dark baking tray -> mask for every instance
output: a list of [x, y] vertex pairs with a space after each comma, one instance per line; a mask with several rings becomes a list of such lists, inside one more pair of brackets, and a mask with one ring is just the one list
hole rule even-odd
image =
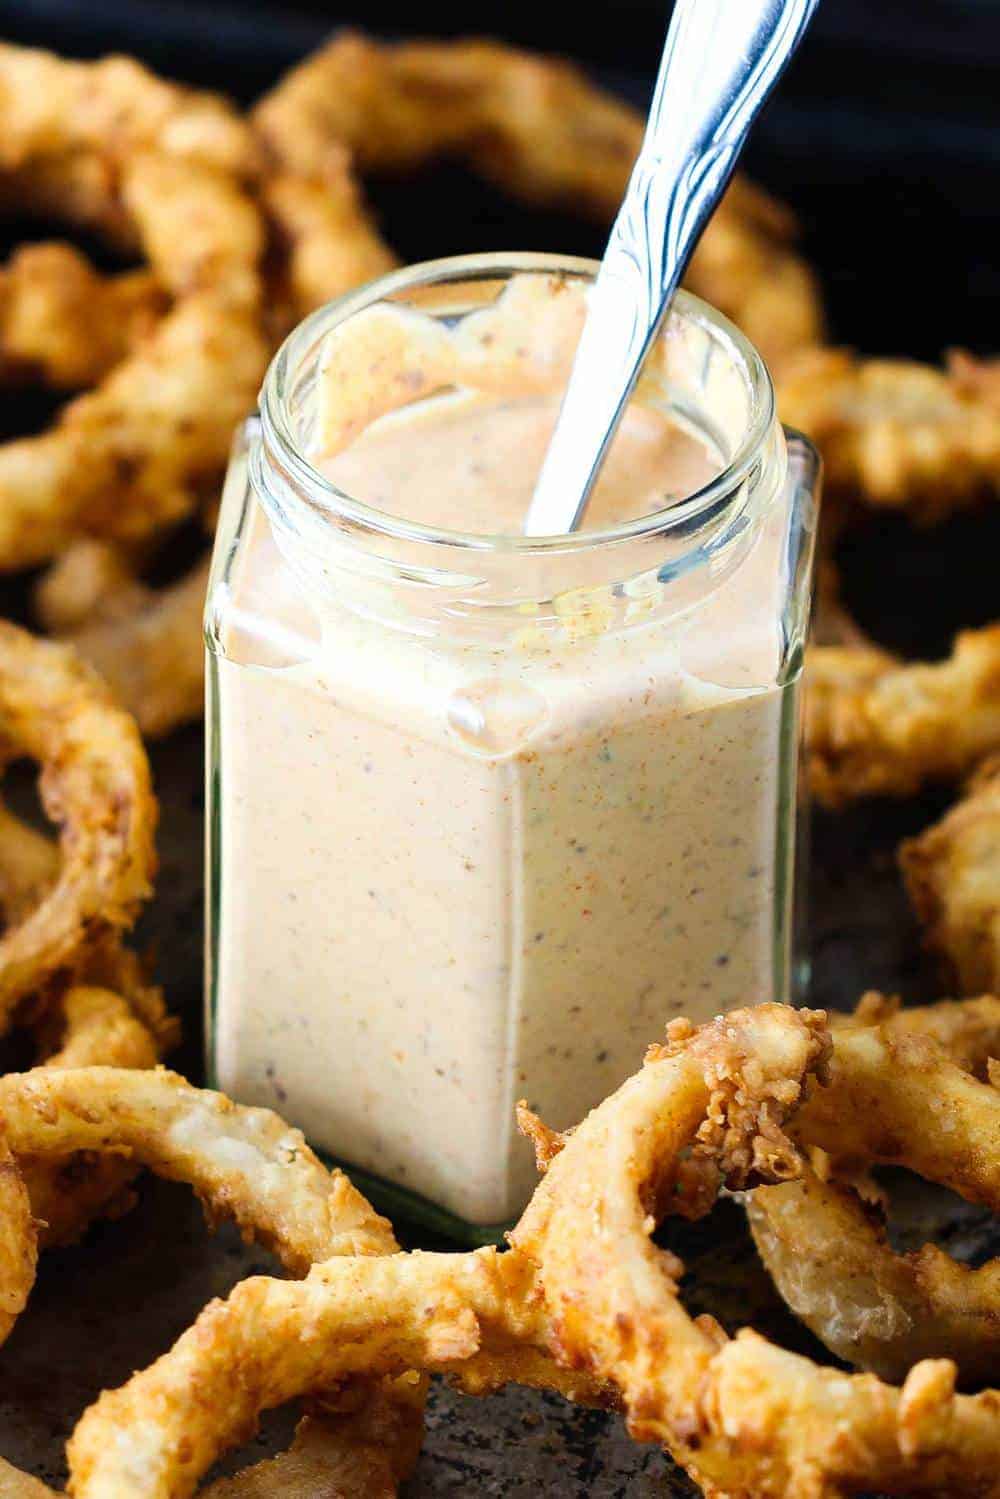
[[[828, 284], [836, 336], [868, 349], [933, 357], [949, 342], [987, 349], [994, 343], [996, 197], [992, 89], [983, 96], [982, 73], [1000, 49], [993, 0], [871, 6], [841, 1], [821, 11], [816, 34], [765, 121], [750, 156], [757, 177], [786, 195], [803, 217], [806, 246]], [[225, 1232], [209, 1245], [196, 1207], [181, 1190], [149, 1181], [139, 1209], [119, 1224], [98, 1226], [77, 1249], [46, 1256], [31, 1306], [0, 1355], [0, 1454], [51, 1481], [62, 1481], [62, 1446], [79, 1412], [102, 1386], [118, 1383], [168, 1345], [207, 1299], [268, 1262]], [[514, 1389], [480, 1403], [435, 1390], [424, 1454], [406, 1493], [413, 1499], [449, 1495], [613, 1499], [693, 1492], [661, 1454], [632, 1444], [615, 1418], [565, 1407], [554, 1398]], [[0, 35], [86, 55], [117, 47], [141, 55], [160, 69], [249, 98], [338, 21], [402, 30], [392, 0], [352, 13], [255, 5], [0, 0]], [[835, 819], [814, 817], [811, 883], [815, 1003], [846, 1006], [871, 985], [931, 998], [937, 985], [896, 877], [894, 846], [938, 814], [948, 798], [939, 793], [912, 803], [866, 805]], [[867, 628], [894, 648], [939, 653], [957, 624], [982, 622], [998, 612], [995, 572], [1000, 516], [967, 517], [927, 536], [898, 521], [873, 520], [851, 537], [844, 559], [849, 600]], [[202, 738], [193, 728], [152, 750], [163, 810], [159, 892], [142, 934], [158, 948], [160, 975], [185, 1022], [185, 1044], [175, 1063], [194, 1077], [201, 1069]], [[441, 168], [403, 182], [372, 185], [387, 234], [410, 259], [477, 248], [532, 247], [598, 253], [601, 233], [562, 215], [524, 212], [454, 168]], [[808, 1336], [785, 1314], [748, 1244], [739, 1210], [729, 1203], [703, 1225], [670, 1230], [670, 1240], [690, 1265], [688, 1303], [735, 1326], [747, 1319], [791, 1346], [816, 1351]], [[600, 46], [596, 22], [574, 21], [571, 51], [602, 62], [601, 77], [638, 101], [645, 95], [663, 21], [658, 7], [629, 0]], [[899, 1182], [901, 1234], [934, 1228], [940, 1241], [973, 1260], [1000, 1246], [981, 1213]], [[566, 50], [563, 7], [554, 18], [524, 4], [477, 8], [474, 18], [439, 0], [420, 9], [426, 32], [477, 29]], [[288, 1418], [271, 1420], [241, 1458], [259, 1456], [287, 1436]], [[41, 410], [6, 405], [4, 427], [42, 420]], [[2, 612], [19, 613], [22, 595], [11, 586]]]

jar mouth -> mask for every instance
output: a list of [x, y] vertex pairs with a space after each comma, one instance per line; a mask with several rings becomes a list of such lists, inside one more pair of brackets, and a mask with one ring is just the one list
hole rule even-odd
[[562, 274], [592, 281], [599, 267], [592, 259], [540, 253], [488, 253], [444, 258], [395, 271], [314, 311], [286, 338], [267, 371], [260, 397], [262, 436], [285, 480], [312, 511], [327, 515], [331, 521], [346, 521], [368, 532], [448, 549], [530, 556], [586, 551], [596, 547], [657, 537], [680, 536], [715, 517], [725, 508], [757, 465], [775, 419], [775, 398], [771, 378], [761, 356], [736, 326], [708, 304], [685, 290], [676, 293], [671, 311], [708, 328], [746, 379], [750, 417], [734, 452], [717, 475], [693, 493], [663, 509], [606, 527], [546, 536], [469, 532], [424, 524], [378, 508], [348, 495], [308, 460], [295, 429], [290, 400], [296, 374], [305, 357], [327, 333], [374, 303], [431, 285], [494, 280], [519, 273]]

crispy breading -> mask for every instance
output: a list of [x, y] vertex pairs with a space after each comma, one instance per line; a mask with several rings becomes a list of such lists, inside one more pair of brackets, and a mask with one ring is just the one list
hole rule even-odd
[[1000, 990], [1000, 759], [992, 758], [979, 767], [963, 797], [936, 824], [903, 843], [898, 854], [909, 896], [924, 927], [926, 945], [942, 957], [951, 978], [965, 994]]
[[[955, 1261], [931, 1243], [908, 1255], [894, 1252], [880, 1207], [859, 1195], [821, 1152], [813, 1167], [805, 1162], [797, 1180], [756, 1189], [747, 1199], [748, 1218], [761, 1257], [786, 1302], [834, 1354], [885, 1379], [901, 1380], [920, 1359], [946, 1357], [955, 1361], [966, 1383], [990, 1381], [1000, 1360], [1000, 1259], [974, 1268]], [[902, 1010], [878, 995], [866, 995], [856, 1016], [842, 1020], [834, 1028], [833, 1088], [837, 1088], [838, 1063], [867, 1078], [873, 1096], [859, 1099], [857, 1080], [847, 1106], [861, 1107], [884, 1151], [886, 1140], [896, 1139], [902, 1152], [916, 1131], [887, 1112], [908, 1087], [918, 1099], [928, 1099], [943, 1137], [966, 1141], [952, 1121], [977, 1110], [980, 1151], [989, 1151], [990, 1130], [1000, 1118], [1000, 1099], [992, 1088], [962, 1082], [965, 1070], [985, 1073], [990, 1057], [1000, 1052], [1000, 999], [991, 996]], [[997, 1208], [998, 1179], [976, 1178], [974, 1188]], [[874, 1060], [867, 1057], [868, 1039], [852, 1032], [872, 1025], [879, 1031], [871, 1040]], [[852, 1174], [868, 1165], [857, 1158], [858, 1140], [854, 1138], [850, 1163]]]
[[806, 736], [813, 791], [824, 805], [836, 806], [863, 795], [909, 795], [929, 781], [959, 778], [985, 756], [1000, 749], [1000, 625], [959, 633], [949, 657], [937, 663], [907, 663], [876, 647], [816, 646], [808, 652]]
[[89, 151], [116, 156], [149, 146], [188, 162], [202, 162], [243, 175], [253, 171], [258, 161], [252, 134], [234, 107], [215, 93], [201, 92], [160, 78], [129, 56], [109, 56], [93, 61], [74, 61], [43, 50], [0, 43], [0, 115], [4, 126], [0, 139], [0, 165], [12, 169], [37, 159]]
[[149, 894], [156, 861], [154, 843], [157, 810], [147, 759], [133, 719], [115, 703], [101, 679], [66, 647], [37, 639], [10, 624], [0, 621], [0, 731], [8, 750], [35, 758], [41, 766], [40, 793], [49, 816], [60, 830], [60, 867], [53, 886], [0, 937], [0, 1025], [7, 1023], [17, 1003], [43, 986], [54, 974], [80, 957], [97, 934], [128, 929]]
[[822, 452], [827, 487], [871, 506], [906, 510], [922, 523], [931, 523], [1000, 490], [1000, 408], [988, 389], [998, 378], [989, 368], [959, 359], [945, 372], [910, 361], [861, 358], [844, 349], [812, 348], [796, 355], [781, 366], [776, 388], [781, 419], [811, 437]]
[[147, 337], [167, 309], [169, 299], [152, 272], [140, 270], [107, 277], [97, 273], [85, 256], [69, 245], [54, 242], [21, 246], [0, 270], [0, 381], [14, 384], [37, 379], [54, 388], [72, 390], [93, 385]]

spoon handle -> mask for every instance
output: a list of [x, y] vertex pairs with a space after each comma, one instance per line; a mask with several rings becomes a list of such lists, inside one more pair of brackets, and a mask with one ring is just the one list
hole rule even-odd
[[527, 536], [562, 535], [576, 528], [639, 373], [691, 253], [730, 176], [750, 127], [802, 36], [819, 0], [676, 0], [642, 147], [591, 293], [589, 311], [553, 437], [525, 521]]

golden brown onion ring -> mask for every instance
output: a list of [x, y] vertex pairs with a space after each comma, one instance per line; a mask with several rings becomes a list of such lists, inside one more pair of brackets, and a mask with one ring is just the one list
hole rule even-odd
[[66, 59], [42, 50], [0, 43], [0, 114], [4, 127], [0, 148], [0, 166], [13, 169], [37, 159], [89, 151], [116, 158], [148, 146], [190, 163], [205, 163], [242, 176], [253, 172], [258, 161], [252, 136], [234, 107], [215, 94], [200, 92], [159, 78], [132, 58], [114, 55], [88, 62]]
[[947, 372], [905, 360], [861, 359], [846, 350], [811, 348], [794, 356], [781, 367], [777, 390], [781, 419], [811, 436], [823, 453], [825, 483], [834, 494], [846, 494], [873, 507], [904, 508], [922, 523], [932, 523], [960, 508], [1000, 491], [1000, 408], [985, 388], [979, 365], [959, 363]]
[[[169, 1353], [118, 1391], [105, 1393], [80, 1422], [70, 1442], [71, 1492], [79, 1499], [120, 1494], [181, 1499], [220, 1454], [244, 1435], [262, 1410], [351, 1374], [392, 1374], [409, 1367], [445, 1370], [471, 1388], [492, 1388], [503, 1376], [506, 1356], [512, 1376], [552, 1383], [545, 1356], [555, 1337], [526, 1257], [484, 1250], [468, 1255], [415, 1254], [390, 1258], [330, 1260], [297, 1285], [261, 1278], [243, 1281], [226, 1301], [209, 1306]], [[822, 1060], [826, 1035], [817, 1018], [773, 1006], [727, 1018], [651, 1061], [622, 1091], [635, 1109], [623, 1108], [616, 1142], [630, 1153], [643, 1138], [632, 1136], [630, 1125], [646, 1105], [676, 1150], [655, 1182], [654, 1196], [666, 1191], [681, 1146], [698, 1140], [708, 1155], [703, 1166], [715, 1183], [717, 1158], [734, 1179], [755, 1170], [781, 1174], [794, 1167], [780, 1121], [799, 1096], [803, 1074]], [[606, 1368], [589, 1375], [569, 1368], [557, 1386], [591, 1399], [602, 1393]], [[675, 1260], [655, 1262], [655, 1283], [663, 1295]], [[554, 1343], [567, 1354], [566, 1328], [560, 1319]], [[551, 1182], [573, 1147], [572, 1141], [552, 1167]], [[649, 1214], [649, 1203], [637, 1206], [640, 1226]]]
[[142, 270], [102, 277], [81, 253], [69, 245], [54, 242], [21, 246], [0, 271], [0, 381], [10, 385], [36, 380], [56, 389], [74, 390], [93, 385], [149, 335], [166, 310], [169, 301], [152, 272]]
[[[23, 188], [28, 207], [53, 210], [145, 252], [157, 285], [175, 299], [173, 307], [142, 339], [122, 341], [128, 356], [108, 370], [105, 348], [90, 359], [89, 375], [104, 371], [98, 385], [66, 406], [49, 431], [0, 445], [0, 570], [15, 570], [47, 561], [79, 534], [105, 535], [128, 544], [154, 535], [197, 507], [200, 487], [222, 472], [235, 424], [252, 408], [270, 349], [262, 328], [260, 269], [265, 245], [264, 215], [246, 180], [257, 164], [257, 148], [250, 128], [224, 101], [165, 84], [123, 58], [79, 65], [27, 49], [0, 47], [0, 165], [8, 168], [0, 199], [14, 207]], [[57, 361], [67, 359], [66, 348], [54, 348], [57, 310], [37, 306], [28, 333]], [[99, 283], [88, 319], [99, 315], [98, 303], [122, 301], [121, 283], [113, 278]], [[87, 361], [78, 356], [79, 325], [63, 339], [73, 357], [64, 378], [79, 378]], [[12, 356], [20, 355], [26, 329], [15, 325]], [[65, 118], [53, 102], [72, 102], [72, 118]], [[34, 97], [44, 80], [51, 92]]]
[[[800, 1179], [753, 1191], [747, 1201], [748, 1218], [761, 1257], [786, 1302], [831, 1351], [847, 1361], [892, 1380], [901, 1379], [920, 1358], [949, 1357], [968, 1382], [994, 1377], [1000, 1355], [1000, 1259], [971, 1270], [929, 1243], [912, 1255], [893, 1252], [881, 1216], [852, 1190], [805, 1165]], [[859, 1021], [834, 1028], [833, 1087], [854, 1055], [847, 1043], [849, 1032], [859, 1023], [880, 1023], [879, 1047], [913, 1037], [918, 1065], [929, 1047], [952, 1043], [955, 1067], [985, 1067], [989, 1057], [1000, 1053], [1000, 999], [992, 997], [896, 1012], [869, 995]], [[950, 1097], [948, 1089], [937, 1090], [938, 1073], [928, 1074], [926, 1104], [929, 1124], [947, 1134], [951, 1118], [942, 1111], [942, 1100]], [[897, 1124], [880, 1103], [879, 1126], [890, 1134]], [[882, 1076], [882, 1092], [892, 1092], [897, 1074], [895, 1068]], [[905, 1066], [913, 1069], [913, 1048], [907, 1045]], [[1000, 1098], [994, 1094], [994, 1113], [1000, 1120]], [[976, 1102], [988, 1111], [990, 1100], [981, 1095]], [[991, 1136], [986, 1128], [981, 1145], [988, 1150]], [[852, 1156], [851, 1167], [868, 1164]]]
[[252, 408], [269, 353], [256, 306], [231, 303], [211, 289], [184, 297], [153, 333], [93, 391], [80, 396], [64, 408], [55, 426], [44, 433], [0, 445], [0, 570], [16, 570], [48, 560], [80, 534], [94, 533], [130, 543], [152, 536], [196, 509], [204, 482], [221, 471], [236, 426]]
[[0, 732], [6, 752], [31, 756], [41, 764], [40, 794], [49, 818], [60, 830], [60, 868], [56, 881], [39, 902], [0, 936], [0, 1027], [8, 1021], [16, 1004], [78, 958], [96, 933], [127, 929], [150, 892], [155, 863], [154, 834], [157, 814], [146, 756], [133, 720], [115, 704], [101, 680], [66, 647], [36, 639], [14, 626], [0, 621]]
[[282, 309], [276, 328], [282, 332], [320, 305], [350, 289], [387, 273], [398, 264], [397, 258], [381, 238], [350, 169], [347, 152], [337, 169], [332, 158], [324, 177], [308, 177], [292, 171], [277, 171], [266, 176], [261, 187], [262, 199], [280, 250], [281, 273], [278, 279], [277, 296]]
[[62, 1070], [45, 1066], [0, 1078], [0, 1108], [14, 1153], [56, 1160], [81, 1149], [124, 1156], [169, 1179], [185, 1181], [195, 1187], [211, 1220], [233, 1219], [247, 1238], [269, 1246], [292, 1274], [303, 1274], [315, 1260], [335, 1254], [382, 1254], [395, 1248], [390, 1229], [340, 1173], [329, 1173], [306, 1144], [301, 1134], [268, 1110], [238, 1107], [220, 1094], [197, 1089], [171, 1072], [98, 1067]]
[[1000, 998], [992, 994], [983, 994], [971, 999], [937, 1001], [932, 1004], [903, 1008], [899, 996], [888, 996], [876, 991], [868, 991], [862, 997], [852, 1015], [831, 1017], [835, 1028], [860, 1023], [866, 1025], [887, 1025], [892, 1036], [924, 1036], [944, 1049], [955, 1064], [978, 1077], [986, 1077], [988, 1060], [996, 1056], [1000, 1037]]
[[[679, 1266], [649, 1241], [664, 1187], [676, 1174], [677, 1148], [697, 1135], [708, 1096], [717, 1100], [709, 1115], [720, 1163], [743, 1176], [755, 1165], [767, 1175], [790, 1164], [787, 1148], [776, 1150], [776, 1131], [799, 1095], [802, 1077], [819, 1061], [769, 1007], [723, 1017], [712, 1027], [689, 1036], [676, 1027], [672, 1046], [655, 1056], [663, 1077], [659, 1087], [626, 1084], [567, 1138], [512, 1238], [537, 1263], [563, 1359], [614, 1380], [624, 1395], [632, 1434], [663, 1442], [708, 1493], [754, 1495], [756, 1499], [822, 1499], [864, 1491], [980, 1496], [995, 1492], [998, 1455], [997, 1391], [967, 1398], [954, 1395], [954, 1366], [947, 1361], [925, 1361], [912, 1370], [901, 1391], [881, 1384], [873, 1375], [843, 1375], [780, 1349], [746, 1328], [730, 1340], [710, 1318], [689, 1319], [676, 1295]], [[817, 1089], [817, 1096], [834, 1094], [841, 1116], [852, 1104], [834, 1089]], [[817, 1113], [812, 1097], [799, 1112], [803, 1121]], [[731, 1137], [740, 1143], [734, 1158], [727, 1148]]]
[[[618, 209], [641, 140], [642, 119], [634, 109], [588, 82], [577, 69], [562, 60], [537, 56], [491, 41], [381, 43], [345, 32], [293, 69], [254, 109], [252, 118], [278, 167], [306, 179], [343, 181], [345, 146], [362, 170], [403, 171], [440, 155], [459, 155], [485, 176], [527, 201], [561, 204], [609, 221]], [[794, 222], [786, 209], [746, 183], [736, 183], [706, 230], [689, 270], [686, 284], [730, 314], [769, 359], [780, 360], [792, 349], [821, 341], [821, 301], [811, 273], [793, 250]]]
[[27, 1189], [6, 1139], [0, 1137], [0, 1343], [4, 1342], [27, 1301], [34, 1283], [37, 1257], [37, 1233]]
[[985, 756], [1000, 749], [1000, 624], [958, 634], [950, 657], [938, 663], [907, 663], [876, 647], [816, 646], [808, 653], [806, 739], [812, 788], [823, 805], [836, 807], [863, 795], [908, 796], [929, 781], [960, 778]]
[[[137, 720], [143, 735], [156, 738], [202, 716], [204, 705], [204, 649], [202, 623], [210, 559], [204, 556], [180, 580], [158, 590], [141, 583], [114, 549], [98, 544], [77, 543], [45, 579], [40, 600], [43, 623], [52, 627], [60, 618], [74, 622], [59, 632], [102, 676]], [[108, 586], [100, 591], [91, 588], [103, 575]]]
[[[520, 1256], [485, 1249], [466, 1254], [414, 1253], [381, 1258], [341, 1257], [315, 1266], [305, 1280], [291, 1283], [258, 1276], [244, 1281], [225, 1300], [211, 1303], [168, 1353], [117, 1391], [107, 1392], [83, 1415], [69, 1443], [70, 1491], [77, 1499], [128, 1494], [136, 1499], [184, 1499], [215, 1460], [253, 1429], [260, 1412], [353, 1375], [394, 1375], [411, 1368], [448, 1372], [474, 1382], [481, 1362], [489, 1389], [498, 1383], [506, 1354], [513, 1349], [512, 1374], [549, 1383], [553, 1372], [544, 1355], [549, 1327], [535, 1290], [533, 1271]], [[597, 1387], [584, 1375], [555, 1380], [559, 1388], [593, 1399]], [[516, 1356], [519, 1351], [536, 1350], [534, 1361]]]
[[[177, 1042], [178, 1023], [166, 1011], [161, 990], [149, 982], [138, 959], [122, 947], [118, 934], [109, 934], [87, 946], [66, 974], [27, 1001], [27, 1020], [34, 1030], [37, 1058], [50, 1068], [95, 1065], [151, 1067]], [[136, 1170], [120, 1161], [81, 1151], [57, 1162], [22, 1155], [17, 1163], [27, 1186], [42, 1248], [75, 1242], [97, 1215], [115, 1216], [130, 1205], [129, 1185]], [[7, 924], [19, 922], [50, 893], [59, 875], [59, 849], [52, 839], [27, 826], [0, 801], [0, 899]]]
[[944, 959], [949, 975], [964, 993], [1000, 989], [1000, 759], [992, 758], [977, 770], [965, 795], [939, 822], [903, 843], [898, 854], [911, 903], [924, 926], [926, 945]]
[[[393, 1399], [370, 1397], [357, 1409], [302, 1418], [288, 1451], [244, 1469], [234, 1477], [219, 1479], [200, 1492], [202, 1499], [320, 1499], [396, 1499], [398, 1484], [409, 1475], [418, 1455], [423, 1429], [422, 1384], [417, 1382], [408, 1388], [401, 1380], [392, 1384]], [[0, 1496], [4, 1499], [59, 1499], [54, 1490], [0, 1459]]]
[[[327, 1172], [300, 1135], [268, 1110], [238, 1107], [221, 1095], [194, 1087], [164, 1070], [129, 1072], [103, 1066], [61, 1072], [44, 1067], [0, 1079], [0, 1111], [9, 1122], [17, 1153], [51, 1161], [82, 1149], [139, 1162], [166, 1178], [190, 1183], [201, 1199], [210, 1223], [232, 1218], [246, 1239], [266, 1244], [292, 1274], [303, 1274], [315, 1258], [393, 1255], [398, 1250], [390, 1228], [340, 1172]], [[329, 1494], [335, 1478], [345, 1482], [345, 1495], [374, 1493], [370, 1479], [383, 1480], [385, 1495], [395, 1494], [395, 1482], [409, 1471], [419, 1443], [424, 1384], [416, 1375], [401, 1381], [355, 1388], [351, 1420], [334, 1414], [318, 1428], [310, 1423], [287, 1455], [218, 1489], [228, 1499], [268, 1492], [265, 1478], [279, 1485], [301, 1480], [316, 1483], [315, 1495]], [[9, 1477], [15, 1494], [22, 1476], [4, 1466], [0, 1483]]]

